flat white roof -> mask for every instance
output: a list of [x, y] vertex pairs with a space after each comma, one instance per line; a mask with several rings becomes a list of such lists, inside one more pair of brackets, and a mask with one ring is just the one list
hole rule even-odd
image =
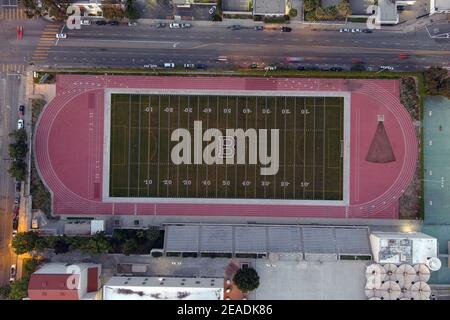
[[103, 286], [103, 299], [106, 300], [223, 300], [224, 282], [224, 278], [205, 278], [143, 277], [113, 277]]

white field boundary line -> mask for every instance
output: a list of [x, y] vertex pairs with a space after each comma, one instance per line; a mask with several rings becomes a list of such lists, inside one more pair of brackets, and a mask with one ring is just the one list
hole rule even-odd
[[[349, 192], [350, 146], [350, 92], [338, 91], [294, 91], [238, 90], [201, 90], [173, 89], [146, 89], [112, 88], [105, 88], [105, 119], [110, 123], [105, 123], [104, 142], [104, 159], [109, 159], [110, 133], [105, 131], [110, 130], [111, 122], [111, 94], [131, 94], [188, 95], [204, 95], [208, 96], [215, 95], [238, 96], [267, 96], [318, 97], [344, 97], [344, 136], [345, 158], [343, 190], [344, 195], [343, 200], [339, 201], [331, 200], [296, 200], [274, 199], [236, 199], [214, 198], [163, 198], [109, 197], [109, 188], [103, 188], [103, 201], [113, 203], [173, 203], [196, 204], [261, 204], [265, 203], [275, 205], [285, 205], [344, 206], [349, 205]], [[108, 160], [107, 165], [104, 165], [103, 176], [104, 185], [109, 187], [109, 179], [110, 169]], [[238, 99], [236, 99], [236, 104], [238, 103]]]

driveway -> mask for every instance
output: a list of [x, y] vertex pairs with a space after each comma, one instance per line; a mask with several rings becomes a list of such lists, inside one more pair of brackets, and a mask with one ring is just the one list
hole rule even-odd
[[176, 16], [180, 16], [182, 20], [190, 20], [205, 21], [209, 21], [211, 20], [213, 15], [210, 14], [209, 11], [213, 5], [191, 5], [191, 7], [189, 8], [181, 8], [175, 7], [174, 10], [174, 15]]

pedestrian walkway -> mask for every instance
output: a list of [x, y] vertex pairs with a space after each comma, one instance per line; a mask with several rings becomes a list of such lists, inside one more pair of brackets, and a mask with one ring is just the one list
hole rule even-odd
[[46, 26], [46, 27], [41, 36], [38, 44], [33, 54], [32, 59], [32, 63], [40, 63], [46, 60], [48, 56], [49, 51], [54, 45], [56, 40], [55, 36], [62, 27], [58, 24], [50, 24]]
[[[21, 8], [0, 8], [0, 20], [22, 20], [29, 19], [26, 14], [25, 11]], [[32, 19], [37, 19], [37, 17], [33, 17]]]
[[20, 72], [21, 73], [25, 71], [25, 67], [27, 67], [23, 64], [0, 64], [0, 72], [7, 73], [16, 73]]

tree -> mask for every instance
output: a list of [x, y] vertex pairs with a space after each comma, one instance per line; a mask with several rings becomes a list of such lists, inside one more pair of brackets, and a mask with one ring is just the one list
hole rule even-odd
[[82, 245], [81, 250], [85, 252], [93, 255], [97, 254], [106, 253], [112, 248], [109, 240], [106, 236], [104, 232], [97, 232], [93, 237], [87, 238], [87, 241]]
[[22, 299], [27, 297], [28, 295], [28, 285], [29, 279], [26, 277], [12, 283], [11, 286], [11, 290], [9, 295], [9, 299], [14, 300], [22, 300]]
[[31, 258], [33, 259], [28, 259], [24, 261], [23, 268], [23, 272], [22, 276], [26, 278], [31, 276], [31, 274], [35, 272], [39, 266], [40, 265], [40, 261], [35, 258]]
[[27, 166], [25, 162], [21, 159], [17, 159], [17, 160], [12, 161], [8, 170], [8, 173], [14, 178], [19, 181], [23, 181], [25, 179]]
[[446, 80], [448, 77], [448, 72], [446, 69], [439, 67], [431, 67], [424, 72], [424, 77], [426, 88], [426, 90], [427, 94], [432, 95], [439, 95], [440, 93], [441, 88], [445, 85], [446, 85]]
[[252, 291], [259, 287], [259, 276], [254, 268], [246, 268], [244, 269], [239, 269], [235, 274], [233, 278], [234, 283], [235, 283], [240, 290], [245, 293], [251, 291]]
[[340, 1], [337, 5], [337, 10], [340, 16], [344, 17], [344, 18], [352, 14], [352, 12], [350, 4], [348, 0], [340, 0]]
[[297, 9], [293, 8], [292, 7], [289, 11], [289, 15], [291, 18], [296, 17], [298, 13]]
[[140, 15], [139, 11], [136, 8], [133, 2], [133, 0], [127, 0], [125, 13], [125, 17], [129, 19], [130, 20], [135, 20], [139, 19]]
[[1, 287], [0, 288], [0, 298], [3, 299], [7, 299], [9, 297], [11, 290], [11, 289], [10, 285], [5, 285]]
[[69, 251], [70, 246], [68, 242], [66, 241], [65, 237], [59, 237], [54, 243], [53, 247], [55, 254], [63, 254]]
[[137, 249], [138, 249], [138, 245], [135, 239], [129, 239], [125, 241], [122, 247], [122, 250], [123, 254], [127, 255], [127, 256], [131, 254], [136, 253]]
[[147, 230], [146, 231], [146, 236], [148, 240], [152, 242], [156, 241], [159, 237], [160, 236], [160, 232], [158, 227], [151, 227]]
[[310, 11], [314, 11], [317, 6], [318, 8], [318, 4], [317, 0], [305, 0], [304, 3], [304, 11], [308, 12]]
[[32, 231], [27, 231], [29, 232], [17, 233], [16, 235], [12, 240], [12, 246], [14, 249], [16, 254], [23, 254], [35, 250], [36, 245], [36, 241], [37, 243], [39, 237], [37, 233]]

